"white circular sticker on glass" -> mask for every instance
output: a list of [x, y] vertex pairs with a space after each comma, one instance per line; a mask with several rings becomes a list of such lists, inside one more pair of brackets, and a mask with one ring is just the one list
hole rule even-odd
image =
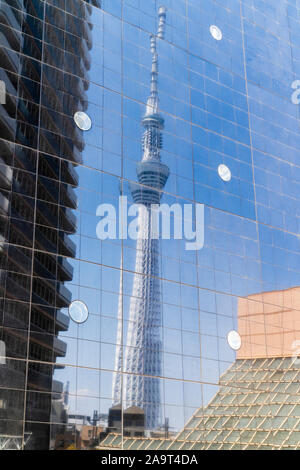
[[78, 128], [84, 131], [86, 131], [90, 130], [92, 126], [92, 122], [90, 117], [84, 112], [82, 111], [77, 111], [74, 116], [74, 120]]
[[87, 306], [81, 301], [77, 300], [71, 303], [68, 310], [69, 310], [69, 315], [70, 317], [75, 323], [79, 324], [83, 323], [88, 319], [89, 313]]
[[231, 348], [236, 351], [240, 349], [241, 347], [241, 338], [238, 332], [234, 330], [233, 330], [228, 333], [227, 338], [228, 343]]
[[221, 29], [215, 25], [211, 25], [210, 28], [210, 32], [212, 36], [214, 39], [219, 41], [222, 40], [222, 36], [223, 37]]
[[230, 170], [226, 165], [222, 164], [218, 166], [218, 173], [220, 177], [223, 181], [228, 182], [230, 181], [232, 176]]

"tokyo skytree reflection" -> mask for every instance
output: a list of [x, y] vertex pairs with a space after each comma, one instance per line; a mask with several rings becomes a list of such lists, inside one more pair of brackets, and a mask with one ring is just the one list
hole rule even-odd
[[162, 322], [161, 291], [159, 276], [159, 240], [150, 236], [153, 229], [150, 214], [151, 204], [160, 204], [162, 192], [169, 176], [169, 168], [161, 162], [160, 152], [162, 148], [162, 132], [164, 128], [164, 121], [159, 111], [158, 84], [158, 65], [157, 38], [164, 40], [166, 16], [166, 7], [160, 7], [158, 33], [150, 37], [152, 58], [151, 83], [151, 92], [147, 102], [145, 115], [142, 120], [144, 131], [142, 141], [143, 155], [141, 161], [137, 165], [137, 171], [138, 183], [131, 183], [130, 189], [134, 203], [140, 204], [138, 223], [140, 228], [136, 244], [135, 272], [130, 303], [129, 322], [124, 349], [124, 358], [121, 344], [123, 323], [122, 281], [120, 287], [120, 296], [118, 316], [118, 332], [115, 362], [115, 371], [113, 385], [113, 405], [123, 403], [123, 407], [137, 406], [143, 409], [145, 414], [145, 427], [149, 430], [157, 428], [161, 423], [162, 418], [161, 413], [160, 381], [158, 377], [162, 376], [162, 345], [160, 329]]

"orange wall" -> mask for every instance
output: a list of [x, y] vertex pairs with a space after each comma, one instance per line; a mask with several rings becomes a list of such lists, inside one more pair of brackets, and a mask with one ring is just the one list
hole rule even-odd
[[[238, 306], [238, 330], [242, 340], [242, 345], [237, 354], [237, 359], [252, 358], [257, 358], [300, 355], [300, 287], [296, 287], [282, 291], [275, 291], [252, 295], [248, 297], [239, 299]], [[296, 349], [299, 348], [299, 353], [295, 354]], [[298, 340], [299, 342], [298, 346], [294, 342]]]

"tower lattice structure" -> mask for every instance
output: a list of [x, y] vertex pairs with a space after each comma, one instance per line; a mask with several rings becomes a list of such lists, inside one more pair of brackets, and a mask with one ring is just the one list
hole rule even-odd
[[136, 251], [135, 272], [130, 302], [129, 319], [123, 354], [122, 340], [123, 334], [123, 303], [122, 298], [123, 282], [121, 273], [119, 306], [118, 311], [118, 328], [114, 378], [113, 383], [113, 405], [122, 404], [123, 409], [135, 406], [142, 408], [145, 414], [145, 429], [156, 429], [161, 423], [161, 413], [160, 378], [162, 374], [162, 345], [160, 328], [162, 323], [161, 288], [159, 277], [159, 238], [153, 237], [154, 229], [151, 217], [151, 208], [154, 204], [159, 205], [163, 189], [169, 176], [169, 168], [161, 162], [160, 152], [162, 148], [162, 132], [164, 128], [164, 121], [159, 111], [158, 82], [158, 65], [157, 38], [164, 39], [166, 16], [166, 9], [162, 6], [159, 10], [159, 25], [157, 35], [150, 36], [152, 59], [151, 82], [151, 92], [147, 102], [145, 115], [142, 120], [144, 131], [142, 140], [143, 154], [142, 160], [137, 164], [137, 171], [138, 183], [131, 183], [130, 188], [133, 200], [139, 206], [138, 221], [139, 231], [136, 244]]

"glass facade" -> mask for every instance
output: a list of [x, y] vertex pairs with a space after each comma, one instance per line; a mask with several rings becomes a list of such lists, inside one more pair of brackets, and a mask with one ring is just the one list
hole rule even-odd
[[0, 0], [0, 449], [293, 449], [300, 448], [300, 254], [300, 127], [300, 0], [89, 0]]

